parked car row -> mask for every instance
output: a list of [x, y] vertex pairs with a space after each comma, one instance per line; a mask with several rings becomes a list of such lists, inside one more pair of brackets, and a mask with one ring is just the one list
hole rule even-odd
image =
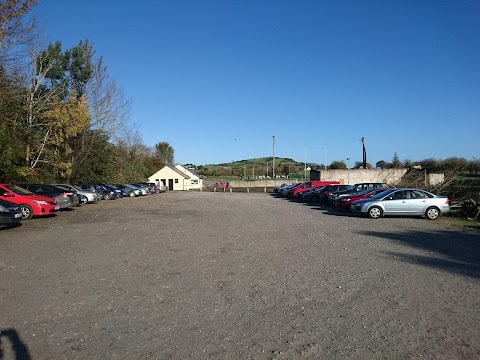
[[278, 194], [288, 198], [301, 198], [304, 193], [329, 185], [338, 184], [340, 183], [336, 181], [316, 181], [312, 180], [293, 184], [284, 184], [279, 187], [274, 189], [274, 192], [278, 193]]
[[339, 210], [350, 211], [357, 214], [375, 219], [386, 216], [420, 216], [432, 220], [436, 219], [441, 215], [450, 212], [449, 200], [447, 196], [436, 195], [432, 193], [421, 189], [411, 188], [389, 188], [387, 184], [381, 183], [360, 183], [349, 186], [337, 184], [330, 184], [322, 186], [317, 186], [305, 191], [297, 191], [294, 197], [292, 189], [298, 189], [302, 186], [298, 184], [285, 184], [274, 190], [278, 195], [299, 201], [304, 201], [310, 203], [320, 203], [325, 205], [334, 206]]
[[161, 192], [155, 184], [147, 183], [125, 184], [80, 184], [76, 185], [68, 184], [29, 184], [25, 183], [17, 184], [10, 184], [0, 183], [0, 226], [7, 226], [16, 224], [23, 220], [27, 220], [32, 218], [55, 214], [61, 209], [71, 208], [85, 204], [93, 204], [103, 200], [113, 200], [126, 196], [130, 197], [141, 196]]

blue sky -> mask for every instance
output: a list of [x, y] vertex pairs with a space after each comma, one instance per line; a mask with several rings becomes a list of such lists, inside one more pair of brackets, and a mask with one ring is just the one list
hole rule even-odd
[[180, 163], [211, 164], [272, 155], [272, 136], [275, 136], [275, 156], [305, 161], [319, 163], [351, 159], [349, 165], [362, 160], [361, 137], [365, 137], [368, 162], [374, 165], [379, 160], [391, 161], [396, 152], [401, 160], [445, 159], [451, 157], [480, 158], [480, 1], [403, 0], [393, 1], [236, 0], [104, 1], [40, 0], [34, 12], [44, 27], [45, 37], [50, 41], [61, 41], [66, 49], [88, 37], [97, 53], [103, 57], [110, 73], [132, 101], [132, 121], [138, 124], [145, 145], [152, 146], [161, 141], [168, 141], [175, 150], [175, 160]]

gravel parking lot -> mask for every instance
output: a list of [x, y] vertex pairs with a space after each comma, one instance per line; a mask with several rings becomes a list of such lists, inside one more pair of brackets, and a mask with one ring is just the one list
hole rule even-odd
[[480, 235], [478, 231], [463, 231], [451, 225], [447, 217], [434, 221], [416, 218], [385, 218], [374, 220], [333, 212], [321, 207], [295, 203], [263, 193], [171, 192], [139, 198], [128, 198], [80, 207], [51, 218], [26, 221], [19, 228], [0, 230], [0, 359], [73, 359], [445, 359], [480, 359]]

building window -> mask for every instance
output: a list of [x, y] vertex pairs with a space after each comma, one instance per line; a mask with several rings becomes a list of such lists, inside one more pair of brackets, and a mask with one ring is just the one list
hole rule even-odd
[[175, 183], [178, 184], [178, 179], [175, 179]]
[[191, 182], [192, 185], [197, 185], [198, 183], [198, 179], [192, 179]]

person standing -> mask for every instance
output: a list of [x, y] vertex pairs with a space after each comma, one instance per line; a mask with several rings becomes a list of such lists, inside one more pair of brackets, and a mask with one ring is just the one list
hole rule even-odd
[[226, 190], [227, 184], [224, 182], [222, 182], [222, 185], [221, 185], [224, 193]]

